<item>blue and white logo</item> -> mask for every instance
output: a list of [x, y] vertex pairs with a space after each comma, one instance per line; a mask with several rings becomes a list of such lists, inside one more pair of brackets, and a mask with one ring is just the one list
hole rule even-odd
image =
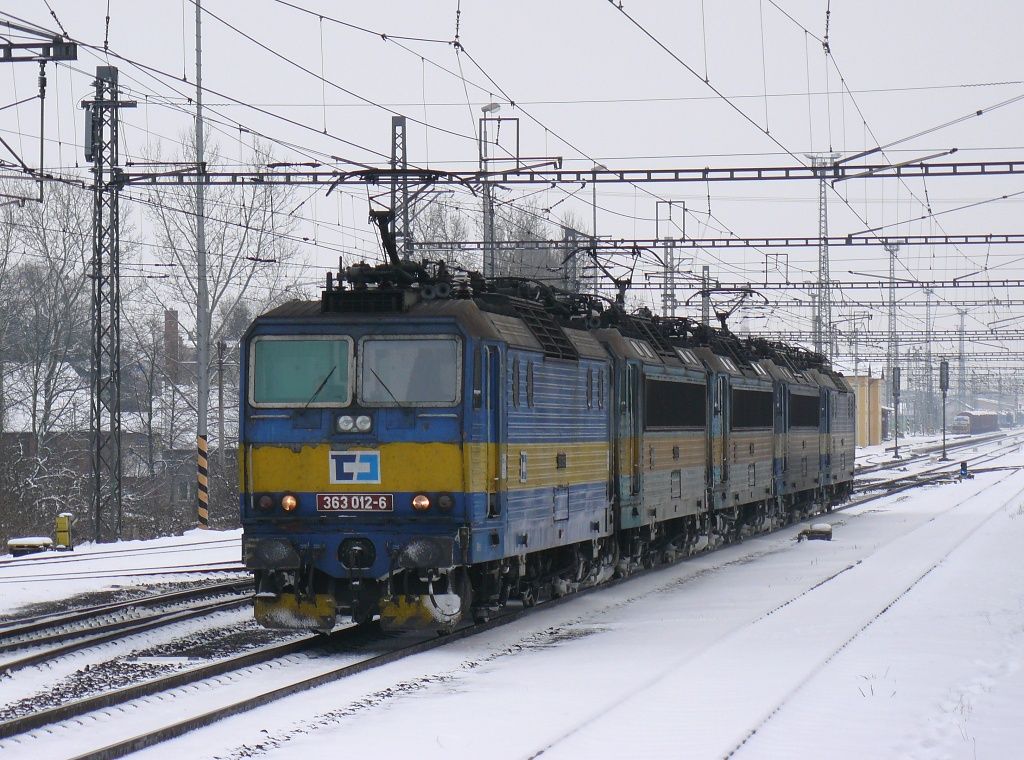
[[380, 453], [375, 451], [331, 451], [329, 455], [330, 459], [330, 483], [335, 484], [381, 484]]

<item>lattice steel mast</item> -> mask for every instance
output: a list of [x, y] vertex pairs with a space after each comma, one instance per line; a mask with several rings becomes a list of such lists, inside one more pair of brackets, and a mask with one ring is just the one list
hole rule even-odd
[[566, 290], [576, 293], [580, 292], [580, 263], [584, 258], [586, 254], [578, 248], [579, 244], [580, 234], [577, 230], [567, 227], [563, 227], [563, 236], [564, 250], [568, 253], [563, 257], [562, 268], [562, 285]]
[[121, 532], [122, 500], [120, 320], [119, 184], [117, 180], [118, 150], [118, 110], [123, 107], [135, 107], [135, 101], [120, 101], [118, 95], [118, 71], [116, 67], [98, 66], [96, 72], [94, 100], [82, 102], [86, 112], [85, 158], [93, 163], [94, 192], [93, 199], [93, 251], [90, 275], [92, 281], [91, 414], [94, 538], [98, 541], [107, 536], [119, 537]]
[[957, 386], [959, 404], [962, 410], [966, 407], [967, 399], [965, 352], [965, 322], [966, 310], [958, 310], [959, 317], [958, 340], [958, 388]]
[[395, 175], [391, 179], [391, 207], [393, 214], [393, 227], [396, 245], [402, 259], [407, 261], [411, 259], [413, 251], [413, 241], [410, 226], [409, 192], [407, 148], [407, 124], [405, 115], [392, 116], [392, 141], [391, 168]]
[[828, 239], [827, 194], [827, 181], [824, 169], [833, 165], [840, 158], [840, 153], [824, 153], [820, 154], [807, 154], [813, 167], [821, 170], [817, 172], [819, 179], [819, 250], [817, 294], [817, 308], [814, 321], [814, 349], [817, 353], [827, 355], [831, 361], [833, 344], [832, 335], [832, 304], [830, 284], [830, 269]]
[[710, 295], [710, 282], [709, 265], [702, 265], [702, 273], [701, 278], [702, 286], [701, 297], [701, 323], [706, 326], [710, 325], [711, 312]]
[[934, 431], [935, 410], [935, 392], [933, 372], [932, 339], [932, 293], [931, 289], [926, 289], [925, 334], [925, 357], [924, 361], [925, 383], [925, 402], [924, 406], [925, 432], [930, 433]]

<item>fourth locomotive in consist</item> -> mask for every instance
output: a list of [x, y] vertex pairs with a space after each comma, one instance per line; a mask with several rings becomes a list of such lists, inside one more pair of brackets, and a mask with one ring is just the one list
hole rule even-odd
[[384, 629], [450, 629], [465, 619], [482, 619], [512, 598], [528, 604], [804, 518], [848, 497], [853, 479], [855, 401], [851, 387], [817, 354], [756, 338], [744, 338], [682, 318], [659, 318], [595, 296], [564, 292], [525, 280], [454, 276], [443, 264], [399, 262], [395, 256], [389, 265], [357, 265], [329, 278], [320, 302], [290, 302], [257, 318], [243, 340], [240, 465], [244, 560], [257, 579], [256, 617], [266, 626], [328, 630], [342, 617], [362, 621], [378, 615]]

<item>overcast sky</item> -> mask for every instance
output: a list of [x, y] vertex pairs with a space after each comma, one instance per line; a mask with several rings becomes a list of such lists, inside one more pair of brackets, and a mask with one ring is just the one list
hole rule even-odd
[[[272, 139], [278, 160], [338, 159], [381, 164], [390, 149], [390, 110], [410, 117], [409, 158], [415, 165], [473, 169], [478, 159], [475, 132], [482, 104], [502, 102], [501, 116], [519, 118], [520, 155], [561, 157], [568, 167], [589, 167], [595, 161], [617, 168], [792, 164], [807, 151], [855, 152], [915, 135], [885, 154], [894, 163], [957, 147], [961, 161], [1024, 157], [1021, 133], [1024, 100], [987, 112], [990, 107], [1024, 93], [1020, 31], [1024, 11], [1018, 2], [946, 0], [932, 3], [832, 2], [828, 31], [834, 62], [827, 62], [820, 42], [826, 27], [825, 0], [736, 0], [725, 2], [632, 0], [623, 9], [684, 63], [675, 60], [608, 0], [560, 0], [556, 2], [462, 0], [457, 32], [465, 53], [455, 54], [457, 0], [332, 3], [313, 0], [206, 0], [203, 27], [204, 83], [213, 133], [224, 163], [236, 164], [255, 131]], [[109, 58], [140, 108], [124, 113], [124, 156], [137, 158], [148, 144], [173, 157], [188, 129], [194, 82], [195, 9], [192, 0], [110, 1]], [[812, 182], [600, 186], [597, 233], [619, 237], [654, 237], [655, 199], [687, 202], [686, 235], [713, 237], [726, 228], [741, 236], [817, 234], [817, 186]], [[904, 234], [1020, 232], [1016, 222], [1024, 195], [921, 221], [926, 201], [937, 212], [1024, 190], [1024, 176], [1004, 178], [854, 181], [838, 188], [850, 204], [829, 193], [830, 232], [843, 234], [881, 225]], [[83, 48], [76, 63], [49, 69], [47, 165], [81, 167], [81, 99], [89, 95], [91, 74], [106, 56]], [[366, 220], [366, 192], [354, 190], [328, 198], [314, 192], [297, 212], [322, 249], [308, 246], [309, 261], [326, 266], [336, 262], [338, 247], [371, 257], [377, 245]], [[1024, 252], [1008, 246], [903, 250], [899, 275], [943, 280], [989, 267], [992, 279], [1024, 277]], [[106, 0], [48, 0], [70, 37], [103, 47]], [[764, 279], [765, 257], [762, 252], [734, 250], [699, 256], [685, 270], [710, 262], [714, 275], [728, 281]], [[1, 133], [26, 157], [37, 154], [38, 104], [0, 111]], [[832, 250], [832, 279], [860, 279], [853, 272], [888, 273], [884, 249], [859, 248]], [[569, 208], [590, 225], [592, 190], [571, 187], [541, 191], [533, 197], [556, 218]], [[4, 105], [35, 93], [36, 66], [20, 63], [1, 73]], [[0, 9], [52, 30], [57, 24], [43, 0], [7, 1]], [[789, 278], [798, 282], [815, 278], [816, 250], [789, 250]], [[772, 327], [808, 327], [809, 310], [777, 311]], [[988, 306], [972, 310], [969, 326], [977, 328], [1009, 312]], [[955, 327], [954, 309], [940, 307], [938, 327]], [[920, 327], [923, 310], [908, 309], [907, 326]], [[503, 123], [502, 145], [511, 149], [512, 122]], [[501, 195], [508, 200], [540, 189], [519, 187]], [[986, 113], [940, 129], [934, 128], [981, 109]], [[476, 199], [461, 192], [453, 200], [475, 209]], [[881, 291], [845, 295], [878, 301]], [[1004, 290], [970, 296], [1021, 296]], [[885, 329], [884, 319], [876, 315], [871, 329]], [[900, 297], [923, 299], [922, 294], [901, 290]]]

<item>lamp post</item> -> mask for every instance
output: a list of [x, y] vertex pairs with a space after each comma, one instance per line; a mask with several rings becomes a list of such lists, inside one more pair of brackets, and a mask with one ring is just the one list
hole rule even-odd
[[484, 242], [483, 267], [484, 277], [495, 277], [495, 241], [493, 192], [489, 181], [486, 176], [488, 156], [487, 124], [489, 114], [497, 113], [500, 109], [500, 104], [491, 102], [481, 108], [482, 113], [480, 135], [480, 163], [482, 191], [483, 236]]

